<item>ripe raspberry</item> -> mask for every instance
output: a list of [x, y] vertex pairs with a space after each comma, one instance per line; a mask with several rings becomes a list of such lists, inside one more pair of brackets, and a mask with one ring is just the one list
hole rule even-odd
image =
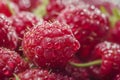
[[20, 9], [20, 10], [25, 11], [31, 11], [39, 5], [41, 4], [41, 0], [10, 0], [12, 1], [18, 5]]
[[[9, 17], [12, 15], [11, 9], [12, 9], [16, 14], [19, 10], [18, 6], [15, 4], [11, 2], [7, 3], [7, 0], [0, 0], [0, 13], [2, 13]], [[10, 8], [12, 8], [10, 9]]]
[[[108, 42], [108, 44], [105, 49], [104, 46], [102, 50], [101, 48], [102, 52], [103, 55], [102, 56], [101, 73], [104, 77], [108, 77], [108, 78], [108, 80], [113, 80], [113, 77], [120, 72], [119, 68], [120, 70], [120, 45], [116, 44], [117, 43], [112, 43]], [[107, 76], [111, 76], [109, 77]]]
[[4, 80], [5, 79], [10, 77], [14, 75], [12, 74], [16, 74], [17, 73], [22, 72], [28, 68], [28, 66], [26, 62], [22, 60], [22, 59], [16, 52], [12, 51], [11, 51], [8, 49], [4, 48], [0, 48], [0, 79]]
[[87, 68], [87, 71], [89, 75], [91, 80], [101, 80], [100, 67], [101, 66], [91, 66]]
[[13, 29], [9, 21], [4, 15], [0, 14], [0, 36], [1, 34], [0, 39], [0, 45], [1, 47], [5, 47], [13, 50], [14, 49], [16, 48], [17, 44], [17, 40], [18, 38], [14, 29], [14, 27]]
[[64, 0], [49, 0], [49, 4], [48, 4], [46, 9], [47, 13], [48, 14], [44, 16], [44, 20], [48, 21], [51, 20], [55, 19], [58, 15], [58, 13], [62, 11], [65, 7], [65, 5], [61, 2]]
[[119, 39], [120, 35], [120, 21], [117, 21], [115, 25], [111, 30], [110, 35], [111, 33], [110, 38], [110, 39], [112, 42], [116, 42], [116, 43], [120, 44], [120, 37]]
[[118, 73], [114, 79], [115, 80], [120, 80], [120, 72], [119, 75]]
[[79, 42], [80, 42], [81, 46], [80, 50], [78, 54], [81, 60], [86, 60], [84, 61], [88, 60], [91, 53], [91, 52], [96, 44], [104, 40], [107, 36], [109, 29], [109, 23], [108, 19], [105, 15], [100, 12], [100, 10], [99, 10], [93, 6], [91, 6], [84, 8], [85, 9], [79, 7], [79, 6], [75, 7], [67, 8], [66, 9], [62, 11], [60, 15], [58, 16], [58, 20], [63, 23], [68, 23], [66, 24], [70, 25], [71, 29], [72, 29], [73, 33]]
[[27, 57], [36, 64], [40, 66], [40, 67], [57, 68], [62, 68], [66, 65], [68, 61], [75, 53], [79, 48], [80, 46], [79, 42], [77, 41], [73, 35], [71, 29], [66, 25], [58, 23], [60, 22], [55, 22], [51, 23], [43, 22], [43, 23], [34, 27], [24, 35], [23, 42], [23, 46], [22, 44], [24, 52]]
[[73, 5], [77, 6], [75, 5], [80, 5], [82, 4], [78, 1], [80, 0], [73, 0], [75, 1], [69, 0], [64, 1], [66, 0], [49, 0], [49, 4], [47, 5], [46, 10], [47, 13], [44, 17], [43, 16], [44, 20], [49, 21], [55, 21], [55, 20], [61, 11], [65, 9], [67, 6]]
[[106, 41], [105, 41], [103, 42], [102, 42], [96, 45], [96, 46], [93, 52], [92, 57], [93, 60], [97, 59], [101, 59], [102, 57], [102, 55], [107, 54], [108, 54], [109, 49], [110, 50], [114, 50], [115, 51], [120, 49], [120, 46], [117, 44]]
[[95, 47], [94, 54], [91, 56], [94, 56], [95, 59], [101, 58], [102, 56], [102, 62], [100, 71], [100, 75], [101, 75], [103, 79], [109, 80], [113, 80], [114, 76], [120, 72], [119, 67], [120, 69], [120, 58], [119, 60], [120, 54], [120, 45], [115, 43], [105, 41], [105, 42], [100, 43]]
[[20, 38], [18, 42], [18, 45], [16, 51], [21, 54], [22, 54], [22, 51], [20, 50], [22, 39], [24, 34], [27, 30], [27, 29], [31, 28], [39, 22], [39, 21], [42, 22], [42, 18], [41, 20], [36, 17], [36, 16], [29, 12], [24, 12], [26, 11], [18, 13], [10, 18], [12, 22], [12, 25], [15, 29], [19, 38]]
[[[77, 63], [70, 63], [74, 66], [79, 67], [87, 67], [95, 65], [101, 64], [100, 70], [98, 67], [97, 71], [98, 69], [97, 76], [95, 71], [91, 71], [94, 73], [95, 73], [96, 77], [98, 77], [97, 80], [100, 78], [100, 80], [104, 80], [102, 79], [107, 80], [113, 80], [115, 76], [119, 73], [120, 73], [120, 69], [119, 71], [120, 67], [120, 45], [118, 44], [105, 41], [106, 42], [103, 42], [97, 45], [97, 48], [95, 50], [97, 51], [95, 51], [98, 56], [103, 58], [101, 59], [103, 60], [98, 60], [86, 63], [81, 64]], [[95, 67], [94, 69], [96, 70]], [[95, 78], [94, 76], [93, 78]], [[89, 73], [89, 70], [88, 71]], [[99, 75], [101, 76], [98, 76]]]
[[[88, 4], [93, 5], [100, 9], [102, 7], [103, 7], [111, 14], [112, 14], [112, 10], [115, 8], [119, 8], [119, 6], [115, 4], [115, 0], [114, 2], [110, 0], [81, 0]], [[116, 0], [116, 2], [117, 2], [117, 1]]]
[[40, 21], [36, 16], [29, 12], [27, 12], [23, 11], [23, 12], [18, 13], [10, 18], [12, 22], [12, 25], [15, 29], [17, 33], [20, 38], [23, 38], [23, 36], [27, 28], [31, 28], [32, 27]]
[[[18, 74], [18, 76], [19, 80], [75, 80], [70, 77], [64, 76], [57, 74], [49, 72], [46, 70], [32, 69], [28, 70], [25, 71], [25, 72]], [[14, 79], [12, 80], [17, 80], [15, 79]]]

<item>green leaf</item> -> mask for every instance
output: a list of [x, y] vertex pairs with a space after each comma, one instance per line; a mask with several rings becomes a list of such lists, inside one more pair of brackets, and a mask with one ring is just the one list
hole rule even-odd
[[120, 19], [120, 11], [116, 8], [114, 8], [113, 11], [112, 11], [114, 16]]
[[120, 10], [117, 8], [113, 8], [112, 10], [112, 14], [109, 13], [104, 6], [101, 6], [100, 9], [102, 13], [106, 14], [109, 18], [110, 22], [110, 26], [113, 27], [114, 27], [117, 21], [120, 20]]
[[36, 8], [33, 12], [36, 16], [41, 18], [42, 17], [47, 14], [46, 10], [48, 3], [49, 5], [49, 0], [41, 0], [43, 1], [41, 5]]
[[111, 26], [114, 27], [117, 21], [120, 20], [120, 10], [116, 8], [115, 7], [112, 11], [112, 14], [109, 19], [110, 19]]

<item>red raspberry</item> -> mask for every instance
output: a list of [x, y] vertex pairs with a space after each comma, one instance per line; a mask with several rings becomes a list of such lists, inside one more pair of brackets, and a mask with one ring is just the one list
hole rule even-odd
[[[2, 13], [9, 17], [12, 15], [12, 12], [11, 9], [15, 12], [16, 14], [19, 10], [18, 6], [15, 4], [9, 1], [9, 3], [7, 3], [7, 0], [0, 0], [0, 13]], [[11, 8], [11, 9], [10, 8]]]
[[89, 75], [91, 80], [101, 80], [100, 67], [101, 66], [91, 66], [87, 68], [87, 71]]
[[40, 21], [43, 21], [41, 20], [40, 20], [33, 14], [29, 12], [24, 12], [26, 11], [18, 13], [15, 15], [14, 15], [10, 18], [12, 22], [12, 25], [15, 29], [17, 33], [20, 38], [23, 38], [24, 32], [25, 34], [26, 29], [28, 29], [32, 27]]
[[111, 33], [110, 37], [110, 41], [115, 42], [119, 44], [120, 44], [120, 37], [119, 39], [120, 35], [120, 21], [117, 21], [115, 25], [111, 30], [110, 35]]
[[43, 20], [50, 21], [55, 21], [55, 20], [61, 11], [65, 9], [65, 7], [72, 5], [76, 5], [75, 6], [80, 4], [81, 5], [79, 1], [80, 0], [73, 0], [75, 1], [69, 0], [49, 0], [49, 4], [47, 5], [46, 10], [47, 14], [43, 17], [45, 19]]
[[17, 44], [17, 40], [18, 38], [14, 29], [11, 25], [9, 21], [4, 15], [0, 14], [0, 36], [1, 34], [0, 39], [0, 45], [1, 47], [5, 47], [13, 50], [14, 49], [16, 48]]
[[16, 51], [21, 54], [22, 54], [22, 51], [20, 50], [22, 39], [24, 34], [27, 30], [28, 29], [32, 28], [32, 27], [38, 23], [39, 21], [42, 22], [42, 18], [41, 20], [36, 17], [36, 16], [29, 12], [22, 12], [18, 13], [10, 18], [12, 22], [12, 26], [14, 27], [17, 33], [19, 38], [20, 38], [18, 42], [18, 45]]
[[107, 36], [109, 29], [109, 23], [108, 19], [105, 15], [100, 12], [100, 10], [99, 10], [93, 6], [91, 6], [84, 8], [85, 9], [79, 7], [79, 6], [75, 7], [67, 8], [66, 9], [62, 11], [60, 15], [59, 14], [58, 19], [60, 22], [67, 23], [69, 26], [70, 24], [71, 30], [72, 28], [73, 33], [79, 42], [80, 42], [81, 46], [80, 50], [78, 54], [81, 60], [86, 60], [84, 61], [88, 60], [91, 53], [91, 52], [96, 44], [104, 40]]
[[[32, 69], [28, 70], [26, 70], [26, 71], [19, 74], [16, 76], [20, 79], [18, 80], [75, 80], [70, 77], [59, 75], [60, 74], [51, 73], [46, 70]], [[16, 80], [15, 78], [14, 80]]]
[[5, 79], [8, 78], [12, 76], [14, 76], [12, 75], [20, 72], [22, 72], [28, 68], [28, 64], [24, 61], [22, 59], [16, 52], [12, 51], [11, 51], [8, 49], [4, 48], [0, 48], [0, 79], [5, 80], [3, 79], [7, 80]]
[[40, 67], [57, 68], [62, 68], [66, 65], [68, 61], [75, 53], [79, 48], [80, 46], [79, 42], [77, 41], [73, 35], [71, 29], [66, 25], [58, 23], [60, 22], [55, 22], [51, 23], [43, 22], [43, 23], [34, 27], [24, 35], [23, 42], [23, 49], [26, 56], [32, 61], [36, 64], [40, 66]]
[[50, 0], [48, 6], [47, 4], [46, 12], [47, 10], [47, 15], [44, 16], [44, 20], [50, 21], [51, 20], [55, 19], [58, 15], [58, 13], [62, 11], [65, 7], [65, 6], [62, 1], [64, 0]]
[[119, 75], [118, 73], [114, 79], [115, 80], [120, 80], [120, 72]]
[[[115, 2], [112, 2], [111, 0], [81, 0], [84, 1], [86, 3], [91, 5], [93, 5], [100, 9], [101, 7], [104, 7], [109, 13], [112, 14], [112, 11], [114, 8], [118, 8], [118, 6], [115, 4]], [[117, 1], [116, 2], [117, 2]]]
[[19, 6], [20, 10], [25, 11], [31, 11], [39, 5], [41, 4], [41, 0], [10, 0], [14, 2]]
[[96, 46], [93, 52], [92, 57], [93, 60], [97, 59], [101, 59], [102, 57], [102, 55], [108, 54], [108, 51], [111, 50], [115, 50], [115, 51], [120, 49], [120, 46], [117, 44], [106, 41], [102, 42], [96, 45]]
[[[103, 76], [108, 78], [108, 80], [114, 80], [112, 79], [116, 74], [120, 73], [120, 45], [119, 45], [115, 43], [110, 43], [109, 41], [109, 45], [106, 46], [106, 50], [105, 51], [103, 47], [102, 52], [103, 52], [102, 55], [103, 53], [102, 58], [101, 73]], [[109, 76], [111, 77], [108, 77]]]
[[119, 67], [120, 69], [120, 45], [118, 45], [118, 44], [105, 41], [106, 42], [99, 43], [95, 48], [93, 56], [95, 57], [95, 59], [101, 58], [102, 56], [102, 62], [100, 71], [100, 75], [103, 76], [104, 79], [109, 80], [113, 80], [113, 77], [120, 72]]
[[[71, 61], [71, 65], [78, 67], [87, 67], [95, 65], [101, 64], [100, 70], [99, 67], [95, 69], [94, 67], [94, 70], [98, 69], [97, 70], [97, 72], [95, 71], [91, 71], [94, 73], [95, 73], [95, 74], [97, 78], [97, 80], [104, 80], [102, 79], [107, 80], [113, 80], [116, 75], [120, 73], [120, 45], [115, 43], [108, 42], [106, 41], [107, 42], [103, 42], [99, 44], [98, 44], [95, 52], [96, 52], [97, 55], [97, 52], [100, 57], [102, 56], [102, 60], [98, 60], [91, 62], [81, 64], [77, 63], [72, 63]], [[88, 71], [90, 74], [89, 70]], [[94, 76], [93, 78], [95, 78]]]

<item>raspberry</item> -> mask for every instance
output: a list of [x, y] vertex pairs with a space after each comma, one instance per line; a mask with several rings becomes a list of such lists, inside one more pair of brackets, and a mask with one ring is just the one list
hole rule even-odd
[[[16, 13], [19, 11], [19, 9], [17, 5], [11, 2], [8, 3], [8, 1], [7, 0], [0, 0], [0, 13], [2, 13], [9, 17], [12, 15], [12, 12], [11, 9]], [[11, 9], [10, 8], [11, 8]]]
[[[120, 54], [120, 45], [118, 44], [106, 41], [99, 43], [95, 48], [92, 55], [93, 57], [92, 58], [93, 60], [97, 59], [101, 59], [102, 57], [102, 62], [100, 71], [100, 75], [103, 76], [104, 79], [109, 80], [113, 80], [113, 78], [116, 74], [120, 72], [119, 70], [120, 66], [120, 62], [119, 64], [120, 58], [119, 60]], [[108, 77], [109, 74], [110, 77]]]
[[66, 0], [49, 0], [49, 3], [46, 8], [46, 13], [47, 13], [44, 17], [43, 16], [44, 20], [49, 21], [55, 21], [55, 20], [61, 11], [65, 9], [67, 7], [71, 5], [76, 5], [74, 6], [78, 5], [82, 5], [80, 4], [84, 5], [82, 3], [81, 4], [79, 0], [73, 0], [75, 1], [69, 0], [64, 1]]
[[[115, 43], [104, 41], [106, 42], [103, 42], [97, 45], [96, 51], [95, 51], [98, 56], [103, 58], [101, 59], [103, 60], [98, 60], [86, 63], [81, 64], [77, 63], [70, 62], [71, 64], [72, 65], [78, 67], [87, 67], [96, 65], [101, 64], [100, 70], [98, 67], [97, 71], [98, 69], [98, 72], [97, 75], [96, 74], [96, 71], [95, 73], [96, 77], [98, 77], [97, 80], [98, 80], [99, 77], [100, 79], [101, 80], [101, 79], [104, 80], [102, 79], [107, 80], [113, 80], [114, 77], [119, 73], [120, 73], [120, 69], [119, 71], [120, 65], [120, 45]], [[92, 72], [94, 73], [93, 70]], [[98, 75], [99, 75], [101, 76], [97, 76]]]
[[85, 61], [88, 60], [91, 53], [91, 52], [96, 44], [103, 41], [107, 36], [109, 29], [109, 22], [107, 17], [103, 14], [96, 8], [94, 6], [84, 7], [84, 9], [79, 7], [78, 5], [77, 7], [73, 7], [67, 8], [61, 12], [62, 13], [58, 16], [58, 20], [63, 23], [67, 23], [71, 28], [73, 33], [79, 42], [80, 42], [81, 46], [79, 53], [78, 51], [78, 56], [79, 56], [81, 60]]
[[36, 64], [40, 66], [40, 67], [57, 68], [62, 68], [66, 65], [68, 61], [75, 53], [79, 48], [80, 46], [79, 42], [77, 41], [73, 35], [71, 30], [67, 25], [61, 24], [58, 22], [49, 23], [47, 22], [43, 22], [43, 23], [34, 27], [25, 34], [23, 40], [23, 45], [22, 43], [23, 50], [26, 56], [32, 61]]
[[102, 7], [103, 7], [111, 14], [112, 14], [112, 10], [115, 8], [119, 8], [116, 4], [109, 0], [103, 0], [105, 1], [99, 0], [95, 1], [97, 0], [81, 0], [88, 4], [93, 5], [100, 9]]
[[81, 80], [79, 79], [84, 80], [91, 80], [89, 78], [89, 74], [88, 74], [86, 69], [82, 68], [75, 68], [70, 65], [67, 65], [66, 69], [69, 75], [70, 75], [74, 78], [76, 79], [74, 80]]
[[23, 11], [23, 12], [18, 13], [10, 18], [12, 22], [12, 25], [15, 29], [17, 33], [20, 38], [23, 38], [23, 36], [26, 30], [27, 29], [32, 27], [40, 21], [35, 15], [29, 12], [27, 12]]
[[115, 80], [120, 80], [120, 72], [119, 75], [118, 73], [114, 79]]
[[[120, 69], [120, 45], [119, 45], [115, 43], [108, 42], [108, 44], [105, 49], [103, 46], [102, 53], [103, 54], [102, 57], [101, 72], [101, 73], [104, 77], [108, 77], [108, 78], [108, 80], [114, 80], [112, 78], [117, 74], [120, 72], [119, 67]], [[107, 76], [111, 76], [109, 77]]]
[[22, 54], [22, 51], [20, 50], [21, 46], [22, 39], [24, 34], [27, 30], [28, 29], [30, 29], [31, 28], [39, 22], [42, 22], [42, 19], [38, 19], [36, 16], [29, 12], [24, 12], [26, 11], [18, 13], [10, 18], [12, 22], [12, 25], [15, 29], [19, 38], [18, 43], [18, 45], [16, 51], [21, 54]]
[[1, 47], [5, 47], [13, 50], [14, 49], [16, 48], [17, 44], [17, 40], [18, 38], [14, 29], [14, 27], [13, 29], [10, 23], [10, 22], [7, 17], [1, 14], [0, 15], [0, 36], [1, 34], [0, 39], [0, 45]]
[[87, 68], [87, 71], [89, 75], [91, 80], [101, 80], [100, 67], [101, 66], [91, 66]]
[[41, 1], [42, 0], [10, 0], [12, 1], [18, 5], [20, 9], [20, 10], [25, 11], [31, 11], [39, 5], [40, 5]]
[[106, 41], [102, 42], [96, 45], [92, 55], [92, 59], [95, 59], [93, 60], [97, 59], [101, 59], [102, 57], [102, 55], [108, 54], [108, 51], [111, 50], [115, 50], [115, 51], [120, 49], [120, 46], [117, 44]]
[[[18, 80], [75, 80], [70, 77], [64, 76], [57, 74], [49, 72], [46, 70], [32, 69], [28, 69], [30, 70], [26, 70], [26, 71], [19, 74], [16, 76], [20, 79]], [[17, 79], [12, 79], [15, 80]]]
[[110, 41], [115, 42], [119, 44], [120, 44], [120, 37], [119, 39], [120, 35], [119, 36], [120, 32], [120, 21], [117, 21], [115, 25], [111, 30], [111, 31], [110, 35], [111, 33], [110, 37]]
[[22, 60], [22, 59], [16, 52], [12, 51], [11, 51], [8, 49], [4, 48], [0, 48], [0, 79], [4, 80], [5, 79], [10, 77], [14, 75], [12, 74], [15, 74], [21, 72], [22, 72], [28, 68], [28, 66], [26, 62]]
[[44, 20], [48, 21], [51, 20], [55, 19], [58, 15], [58, 13], [62, 11], [65, 7], [65, 5], [61, 2], [64, 0], [50, 0], [48, 6], [47, 4], [46, 12], [47, 10], [47, 15], [44, 16]]
[[[104, 79], [109, 80], [113, 80], [113, 77], [120, 72], [119, 67], [120, 69], [120, 58], [119, 60], [120, 54], [120, 45], [118, 44], [106, 41], [103, 42], [98, 44], [95, 48], [92, 56], [93, 56], [94, 59], [98, 59], [102, 58], [102, 62], [100, 71], [101, 77], [102, 75]], [[109, 76], [111, 77], [108, 77]]]

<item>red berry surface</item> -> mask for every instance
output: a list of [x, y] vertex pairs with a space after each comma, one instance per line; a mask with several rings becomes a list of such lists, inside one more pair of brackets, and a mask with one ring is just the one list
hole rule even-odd
[[117, 74], [115, 78], [113, 79], [116, 80], [120, 80], [120, 74]]
[[10, 22], [7, 17], [1, 14], [0, 15], [0, 45], [1, 47], [5, 47], [13, 50], [14, 49], [17, 47], [17, 42], [18, 38], [16, 34], [15, 29], [11, 26]]
[[[66, 76], [65, 76], [58, 74], [53, 73], [46, 70], [32, 69], [28, 70], [26, 70], [26, 71], [21, 73], [17, 75], [19, 79], [20, 80], [75, 80], [70, 77]], [[14, 80], [16, 80], [15, 78]]]
[[100, 68], [100, 64], [99, 66], [91, 66], [87, 68], [87, 71], [89, 75], [90, 79], [91, 80], [101, 80]]
[[[78, 68], [73, 66], [69, 64], [67, 66], [66, 64], [65, 71], [66, 71], [68, 75], [72, 76], [75, 80], [90, 80], [90, 77], [88, 73], [87, 68]], [[77, 57], [73, 57], [70, 61], [78, 63], [81, 63], [79, 59]]]
[[53, 20], [58, 16], [59, 12], [61, 12], [65, 7], [65, 6], [62, 1], [64, 0], [49, 0], [49, 4], [47, 6], [46, 11], [48, 13], [44, 16], [44, 20], [50, 21], [48, 20]]
[[84, 4], [79, 2], [81, 1], [77, 0], [73, 0], [75, 1], [69, 0], [64, 1], [66, 0], [48, 0], [49, 2], [47, 6], [46, 7], [46, 13], [44, 17], [43, 15], [44, 20], [49, 21], [55, 21], [55, 20], [62, 10], [63, 10], [67, 7], [72, 5], [76, 6], [77, 5], [82, 5]]
[[96, 45], [94, 50], [92, 56], [94, 60], [97, 59], [103, 58], [102, 57], [102, 55], [108, 54], [108, 51], [113, 50], [117, 51], [118, 50], [120, 49], [120, 46], [117, 44], [111, 42], [105, 41], [103, 42], [102, 42]]
[[111, 30], [111, 34], [110, 32], [111, 36], [110, 34], [110, 39], [112, 42], [116, 42], [116, 43], [120, 44], [120, 37], [119, 39], [120, 35], [120, 21], [117, 21], [115, 25]]
[[119, 67], [120, 69], [120, 45], [115, 43], [105, 41], [105, 42], [100, 43], [96, 46], [95, 51], [93, 56], [97, 56], [97, 59], [101, 57], [102, 57], [102, 62], [100, 72], [101, 76], [107, 80], [113, 80], [113, 77], [120, 72]]
[[99, 9], [98, 9], [93, 6], [85, 7], [86, 8], [81, 8], [78, 6], [79, 7], [75, 7], [67, 8], [61, 12], [62, 13], [58, 16], [58, 20], [63, 23], [67, 23], [71, 28], [73, 33], [79, 42], [80, 42], [81, 46], [80, 51], [79, 50], [78, 54], [80, 57], [80, 59], [84, 60], [88, 59], [91, 53], [91, 52], [96, 44], [104, 40], [107, 36], [109, 29], [109, 23], [108, 19], [105, 15], [101, 13]]
[[[116, 74], [120, 73], [120, 69], [119, 71], [120, 65], [120, 45], [113, 43], [110, 44], [114, 44], [110, 46], [112, 47], [103, 52], [104, 55], [102, 57], [101, 72], [101, 74], [106, 77], [109, 79], [107, 80], [114, 80], [112, 79]], [[109, 76], [111, 77], [108, 77]]]
[[27, 29], [31, 28], [35, 25], [40, 21], [43, 21], [39, 19], [33, 14], [34, 13], [22, 11], [20, 12], [15, 15], [14, 15], [10, 18], [12, 22], [12, 25], [15, 29], [17, 33], [20, 38], [23, 38], [23, 36], [25, 32], [26, 30], [27, 32]]
[[21, 55], [19, 55], [15, 52], [14, 51], [10, 51], [9, 49], [4, 48], [0, 48], [0, 80], [2, 79], [3, 80], [9, 80], [6, 78], [12, 77], [10, 76], [14, 76], [12, 75], [20, 72], [22, 72], [28, 68], [28, 67], [27, 63], [23, 60], [22, 59], [20, 56]]
[[42, 0], [10, 0], [17, 4], [21, 11], [31, 11], [39, 5], [40, 5]]
[[61, 68], [65, 66], [70, 58], [72, 57], [79, 48], [80, 46], [79, 42], [77, 41], [73, 35], [71, 30], [68, 25], [62, 24], [61, 25], [58, 21], [52, 23], [44, 22], [41, 24], [34, 27], [25, 34], [23, 40], [23, 49], [26, 56], [36, 64], [42, 67], [55, 68]]
[[21, 48], [21, 44], [23, 36], [26, 31], [31, 28], [39, 22], [42, 22], [42, 19], [38, 19], [33, 13], [29, 12], [22, 11], [18, 13], [17, 14], [12, 16], [10, 19], [12, 23], [12, 25], [15, 29], [18, 36], [19, 37], [18, 44], [16, 51], [21, 54], [22, 54], [22, 50], [19, 48]]
[[[114, 4], [113, 1], [109, 0], [96, 0], [98, 1], [94, 0], [80, 0], [83, 1], [88, 4], [93, 5], [100, 9], [102, 8], [100, 7], [104, 7], [110, 14], [112, 14], [112, 10], [115, 8], [118, 8], [118, 4], [117, 6], [115, 2]], [[117, 1], [116, 0], [116, 2], [117, 2]]]

